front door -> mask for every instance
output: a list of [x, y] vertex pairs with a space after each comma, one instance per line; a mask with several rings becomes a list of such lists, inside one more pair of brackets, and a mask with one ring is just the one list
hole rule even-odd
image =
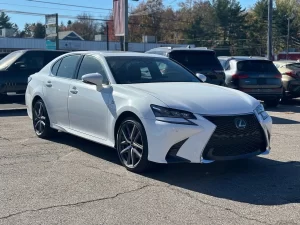
[[[102, 64], [100, 59], [90, 55], [86, 55], [83, 59], [78, 72], [77, 80], [72, 81], [71, 86], [70, 84], [68, 107], [70, 124], [70, 128], [79, 132], [84, 133], [88, 135], [106, 140], [108, 134], [107, 130], [108, 128], [108, 124], [109, 102], [112, 97], [112, 88], [106, 85], [108, 83], [105, 69]], [[101, 74], [104, 78], [104, 87], [100, 90], [94, 85], [85, 83], [81, 80], [82, 76], [90, 73], [97, 73]]]

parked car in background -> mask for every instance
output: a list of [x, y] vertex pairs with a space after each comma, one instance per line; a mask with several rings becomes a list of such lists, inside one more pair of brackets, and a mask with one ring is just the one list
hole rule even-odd
[[11, 92], [19, 94], [24, 94], [26, 90], [28, 79], [29, 76], [37, 72], [41, 69], [52, 60], [61, 55], [67, 53], [66, 51], [61, 51], [39, 50], [19, 50], [21, 51], [16, 51], [9, 54], [0, 61], [0, 98], [5, 96], [6, 94]]
[[[117, 149], [120, 161], [130, 171], [141, 172], [150, 167], [152, 162], [163, 163], [210, 163], [214, 161], [240, 159], [262, 154], [268, 154], [270, 150], [270, 140], [272, 120], [263, 107], [256, 99], [242, 92], [231, 89], [204, 83], [191, 72], [172, 60], [158, 55], [124, 52], [74, 52], [60, 57], [49, 64], [38, 73], [30, 76], [25, 98], [29, 117], [33, 119], [33, 128], [37, 136], [41, 138], [49, 138], [55, 131], [59, 130], [112, 147]], [[166, 75], [159, 69], [163, 66], [168, 67], [171, 72]]]
[[4, 52], [0, 53], [0, 60], [7, 56], [7, 55], [11, 53], [2, 53]]
[[227, 87], [233, 88], [244, 92], [260, 100], [264, 100], [264, 101], [267, 106], [274, 107], [278, 105], [283, 93], [283, 89], [281, 79], [281, 74], [275, 66], [272, 61], [270, 61], [261, 57], [244, 57], [240, 56], [228, 57], [220, 56], [222, 57], [218, 57], [224, 69], [226, 76], [225, 82]]
[[[151, 54], [156, 54], [166, 56], [176, 61], [191, 71], [195, 74], [197, 73], [205, 75], [207, 78], [206, 82], [209, 83], [219, 85], [224, 85], [225, 81], [225, 75], [222, 67], [216, 56], [215, 52], [213, 50], [209, 50], [204, 48], [186, 48], [158, 47], [160, 48], [155, 48], [145, 52]], [[168, 68], [161, 68], [167, 73], [168, 73]]]
[[290, 61], [275, 61], [273, 62], [279, 71], [282, 75], [283, 91], [283, 100], [286, 100], [290, 98], [295, 98], [300, 97], [300, 62], [298, 61], [288, 60]]

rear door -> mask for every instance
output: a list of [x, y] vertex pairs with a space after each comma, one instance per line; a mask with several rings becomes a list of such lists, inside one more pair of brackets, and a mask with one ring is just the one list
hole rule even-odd
[[236, 75], [240, 77], [239, 81], [239, 85], [242, 89], [243, 88], [268, 89], [281, 88], [282, 84], [281, 79], [281, 74], [273, 63], [273, 62], [266, 60], [244, 60], [242, 61], [238, 61], [237, 64], [237, 73]]
[[205, 82], [218, 85], [224, 85], [225, 78], [225, 74], [222, 66], [213, 51], [190, 50], [175, 50], [169, 53], [169, 57], [173, 59], [183, 65], [196, 74], [196, 73], [200, 73], [206, 75], [207, 77], [207, 81]]
[[81, 57], [81, 55], [74, 54], [76, 55], [70, 55], [65, 57], [58, 61], [53, 65], [51, 75], [45, 81], [43, 89], [44, 93], [44, 98], [49, 116], [51, 121], [55, 124], [65, 128], [69, 128], [68, 104], [69, 92], [69, 88], [71, 83], [74, 79], [76, 70]]

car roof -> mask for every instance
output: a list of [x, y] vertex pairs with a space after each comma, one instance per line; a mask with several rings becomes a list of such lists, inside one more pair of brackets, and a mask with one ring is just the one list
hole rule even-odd
[[23, 52], [21, 53], [30, 52], [58, 52], [67, 53], [70, 51], [62, 50], [56, 50], [40, 49], [25, 49], [21, 50], [18, 50], [11, 53], [18, 52]]
[[218, 59], [232, 59], [238, 61], [253, 60], [260, 60], [271, 61], [265, 58], [266, 57], [254, 56], [219, 56]]
[[299, 61], [295, 60], [282, 60], [278, 61], [274, 61], [274, 63], [284, 65], [296, 63], [299, 63]]
[[197, 51], [210, 52], [214, 52], [213, 50], [202, 47], [189, 47], [191, 48], [187, 47], [160, 47], [151, 49], [150, 50], [146, 52], [158, 50], [164, 50], [168, 52], [175, 51]]
[[73, 52], [68, 54], [96, 54], [101, 55], [105, 57], [118, 56], [124, 56], [131, 57], [129, 56], [136, 57], [147, 57], [162, 58], [166, 58], [168, 57], [158, 55], [150, 54], [140, 53], [136, 52], [132, 52], [116, 51], [76, 51], [78, 52]]

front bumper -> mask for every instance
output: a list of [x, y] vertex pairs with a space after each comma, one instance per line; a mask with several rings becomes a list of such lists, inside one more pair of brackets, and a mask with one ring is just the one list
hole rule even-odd
[[[204, 151], [208, 143], [216, 129], [216, 125], [203, 117], [199, 115], [196, 115], [197, 119], [192, 121], [198, 126], [188, 125], [172, 124], [154, 120], [144, 119], [143, 122], [148, 138], [148, 160], [159, 163], [183, 162], [198, 163], [209, 163], [215, 161], [215, 160], [206, 159], [203, 157]], [[265, 121], [260, 116], [255, 114], [255, 115], [262, 130], [265, 140], [265, 150], [252, 154], [243, 154], [231, 159], [239, 159], [261, 154], [268, 154], [270, 150], [270, 141], [272, 124], [272, 120], [269, 116]], [[171, 157], [169, 157], [171, 152]]]

